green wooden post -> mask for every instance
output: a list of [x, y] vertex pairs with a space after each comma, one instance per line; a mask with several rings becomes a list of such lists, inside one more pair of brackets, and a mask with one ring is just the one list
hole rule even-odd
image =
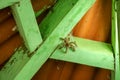
[[10, 6], [22, 0], [0, 0], [0, 9], [2, 9], [6, 7]]
[[[118, 0], [118, 3], [117, 3], [117, 13], [118, 13], [117, 19], [118, 19], [118, 40], [119, 40], [118, 43], [119, 43], [119, 55], [120, 55], [120, 0]], [[119, 58], [119, 61], [120, 61], [120, 58]], [[120, 63], [119, 63], [119, 66], [120, 66]], [[119, 57], [120, 57], [120, 56]], [[119, 72], [120, 73], [120, 72]], [[120, 79], [120, 78], [119, 79]]]
[[120, 0], [118, 0], [117, 6], [117, 10], [118, 16], [117, 15], [118, 21], [118, 33], [119, 45], [119, 54], [120, 52]]
[[112, 46], [110, 44], [101, 42], [94, 41], [80, 38], [74, 37], [73, 38], [76, 42], [77, 44], [76, 51], [74, 52], [70, 50], [69, 49], [67, 53], [64, 53], [62, 50], [58, 49], [49, 57], [54, 59], [61, 60], [71, 62], [82, 64], [84, 64], [97, 67], [104, 68], [112, 70], [114, 70], [114, 59], [113, 55]]
[[118, 16], [117, 15], [118, 21], [118, 33], [119, 45], [119, 54], [120, 52], [120, 0], [118, 0], [117, 6], [117, 10]]
[[119, 49], [118, 36], [118, 23], [119, 23], [117, 19], [118, 14], [117, 13], [117, 1], [116, 0], [112, 0], [112, 44], [115, 58], [115, 69], [113, 73], [112, 74], [112, 79], [115, 80], [120, 80], [120, 59], [119, 56], [120, 58], [119, 53]]
[[[54, 9], [52, 13], [51, 11], [48, 16], [47, 16], [45, 21], [44, 19], [42, 23], [44, 27], [47, 27], [46, 30], [40, 30], [43, 31], [47, 31], [51, 29], [52, 28], [52, 32], [43, 34], [48, 36], [46, 38], [45, 40], [38, 49], [39, 50], [34, 51], [34, 53], [32, 57], [28, 57], [27, 55], [28, 51], [24, 52], [24, 48], [23, 50], [18, 50], [8, 63], [5, 66], [0, 72], [0, 76], [1, 80], [28, 80], [32, 78], [32, 77], [39, 69], [45, 62], [50, 56], [54, 51], [60, 42], [60, 37], [65, 37], [72, 29], [76, 24], [82, 17], [87, 11], [95, 1], [95, 0], [77, 0], [75, 3], [74, 1], [75, 0], [58, 0]], [[58, 24], [54, 26], [54, 24], [52, 23], [50, 23], [52, 18], [53, 19], [57, 17], [61, 17], [60, 18], [61, 19]], [[72, 6], [67, 12], [67, 13], [62, 12], [61, 14], [62, 16], [59, 15], [61, 9], [65, 9], [70, 7], [72, 5]], [[73, 2], [74, 2], [74, 4], [68, 4], [66, 7], [66, 3], [72, 3]], [[16, 59], [12, 65], [11, 62], [11, 61], [15, 60], [13, 59]], [[55, 24], [58, 21], [54, 21]], [[46, 24], [50, 26], [49, 27], [48, 26], [44, 25]], [[55, 26], [54, 27], [54, 29], [51, 27]], [[58, 13], [53, 13], [56, 12]], [[58, 7], [59, 6], [61, 7]], [[64, 18], [63, 16], [64, 15]], [[53, 17], [50, 17], [51, 16]], [[62, 20], [61, 18], [62, 17]]]
[[35, 15], [31, 4], [30, 0], [23, 0], [18, 3], [11, 6], [13, 7], [11, 7], [13, 11], [13, 14], [17, 24], [19, 30], [21, 35], [22, 35], [23, 38], [25, 42], [26, 47], [28, 48], [30, 52], [32, 52], [39, 46], [42, 41], [42, 40], [38, 26], [37, 22], [36, 21]]

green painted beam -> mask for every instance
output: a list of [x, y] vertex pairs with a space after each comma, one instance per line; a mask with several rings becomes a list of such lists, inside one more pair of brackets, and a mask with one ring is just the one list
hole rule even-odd
[[[95, 1], [96, 0], [77, 0], [77, 1], [69, 11], [65, 14], [63, 13], [65, 12], [62, 12], [64, 16], [62, 19], [61, 21], [60, 19], [58, 26], [57, 24], [54, 30], [53, 30], [41, 45], [38, 49], [39, 50], [34, 51], [34, 54], [30, 57], [25, 56], [27, 55], [28, 51], [25, 52], [21, 50], [18, 50], [12, 58], [14, 59], [14, 56], [16, 56], [16, 61], [12, 60], [5, 65], [6, 68], [3, 68], [0, 72], [0, 76], [1, 80], [30, 80], [33, 76], [40, 68], [46, 61], [58, 45], [60, 43], [60, 39], [58, 38], [63, 37], [65, 37], [72, 29], [76, 24], [88, 10]], [[72, 0], [58, 0], [57, 4], [56, 2], [56, 8], [58, 4], [59, 5], [63, 8], [59, 7], [55, 9], [59, 10], [68, 8], [69, 4], [65, 5], [64, 4], [68, 3], [72, 2], [70, 3], [75, 2]], [[50, 12], [49, 16], [51, 15], [52, 17], [50, 18], [54, 19], [56, 17], [62, 17], [59, 15], [60, 11], [59, 13], [58, 11], [58, 15], [54, 15], [56, 14]], [[50, 24], [52, 23], [48, 23], [52, 20], [50, 19], [46, 19], [48, 20], [43, 22], [51, 26], [48, 28], [46, 28], [46, 30], [49, 29], [48, 30], [54, 26]], [[10, 64], [12, 61], [13, 65], [11, 66]], [[61, 3], [61, 1], [64, 1], [64, 3]], [[45, 18], [49, 18], [48, 16]], [[56, 22], [55, 20], [54, 23]], [[46, 25], [45, 27], [47, 27]], [[47, 35], [46, 33], [45, 35]], [[20, 56], [22, 57], [19, 57]]]
[[[117, 17], [118, 29], [118, 37], [119, 49], [119, 56], [120, 54], [120, 0], [118, 0], [117, 5]], [[120, 59], [119, 58], [119, 60], [120, 60]], [[119, 65], [120, 65], [120, 64], [119, 63]]]
[[4, 8], [12, 5], [19, 2], [20, 1], [22, 0], [0, 0], [0, 9], [3, 9]]
[[[51, 10], [47, 16], [48, 17], [44, 19], [39, 26], [41, 33], [42, 36], [44, 40], [48, 37], [57, 26], [57, 24], [58, 26], [60, 22], [71, 9], [76, 3], [78, 0], [68, 0], [70, 1], [64, 0], [62, 0], [58, 1], [60, 0], [56, 1], [61, 4], [59, 5], [55, 5], [55, 7], [51, 9]], [[62, 26], [67, 27], [66, 23], [65, 25]], [[63, 9], [63, 7], [64, 6], [67, 7]], [[71, 19], [71, 21], [73, 20], [75, 19]], [[61, 6], [62, 4], [63, 6]], [[57, 17], [54, 17], [55, 16]]]
[[118, 0], [117, 7], [118, 8], [117, 12], [118, 16], [117, 15], [118, 23], [118, 33], [119, 45], [119, 54], [120, 52], [120, 0]]
[[114, 80], [120, 80], [120, 75], [119, 77], [120, 73], [120, 62], [119, 49], [118, 36], [118, 23], [119, 23], [117, 18], [118, 14], [117, 15], [118, 7], [117, 9], [118, 6], [117, 5], [118, 1], [114, 0], [112, 0], [112, 37], [111, 41], [112, 39], [112, 44], [115, 58], [115, 70], [113, 74], [114, 78]]
[[117, 6], [118, 8], [117, 12], [118, 14], [117, 18], [118, 20], [118, 33], [119, 45], [119, 54], [120, 52], [120, 0], [118, 0]]
[[[79, 19], [80, 21], [79, 17], [77, 18], [78, 17], [74, 17], [78, 14], [76, 12], [69, 12], [71, 8], [75, 9], [79, 11], [79, 9], [82, 13], [83, 12], [82, 14], [84, 14], [84, 12], [82, 11], [89, 8], [85, 7], [84, 8], [83, 10], [82, 8], [84, 7], [77, 8], [79, 6], [84, 4], [85, 3], [83, 0], [80, 4], [76, 3], [78, 4], [75, 3], [79, 0], [72, 0], [66, 1], [68, 0], [64, 1], [65, 0], [61, 1], [63, 0], [58, 1], [60, 0], [56, 1], [61, 4], [59, 5], [54, 5], [56, 6], [52, 8], [47, 16], [48, 17], [44, 19], [39, 26], [43, 40], [45, 40], [53, 31], [57, 26], [58, 25], [59, 25], [61, 20], [67, 17], [64, 16], [69, 13], [70, 13], [69, 15], [71, 15], [71, 13], [72, 13], [76, 15], [70, 16], [69, 17], [71, 18], [67, 19], [70, 21], [67, 23], [63, 23], [62, 27], [63, 26], [64, 26], [66, 30], [67, 28], [71, 21], [72, 22], [76, 22], [73, 20]], [[87, 1], [91, 3], [87, 3], [86, 1], [86, 4], [88, 4], [88, 6], [94, 4], [90, 2], [94, 1], [96, 0], [89, 0]], [[72, 7], [76, 4], [77, 7]], [[64, 6], [67, 8], [63, 8], [63, 6]], [[65, 36], [61, 36], [61, 37], [65, 37], [66, 35]], [[64, 5], [62, 6], [60, 5]], [[63, 34], [62, 32], [61, 34]], [[59, 9], [60, 8], [62, 9]], [[55, 16], [57, 17], [54, 17]]]
[[26, 47], [30, 50], [28, 51], [32, 52], [41, 44], [42, 40], [41, 35], [39, 30], [38, 25], [36, 21], [35, 15], [31, 4], [30, 0], [24, 0], [20, 1], [20, 3], [12, 5], [12, 7], [11, 7], [13, 11], [13, 14], [15, 19], [20, 33], [24, 40]]
[[76, 51], [67, 50], [69, 51], [66, 53], [64, 53], [61, 49], [57, 49], [50, 57], [50, 58], [60, 60], [71, 62], [82, 64], [84, 64], [97, 67], [104, 68], [112, 70], [114, 70], [114, 59], [112, 50], [112, 46], [109, 44], [101, 42], [94, 41], [80, 38], [75, 37], [73, 38], [77, 45], [76, 50]]

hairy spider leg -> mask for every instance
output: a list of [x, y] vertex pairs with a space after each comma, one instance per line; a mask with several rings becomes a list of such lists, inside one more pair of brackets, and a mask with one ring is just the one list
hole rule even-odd
[[65, 53], [67, 53], [68, 49], [68, 47], [64, 47], [66, 48]]
[[75, 41], [74, 42], [70, 42], [70, 44], [76, 46], [77, 48], [77, 45]]
[[74, 45], [70, 45], [70, 47], [69, 48], [73, 50], [71, 51], [75, 51], [75, 46]]

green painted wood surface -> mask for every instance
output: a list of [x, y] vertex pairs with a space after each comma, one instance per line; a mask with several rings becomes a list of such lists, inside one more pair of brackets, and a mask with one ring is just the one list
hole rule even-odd
[[57, 60], [61, 60], [71, 62], [77, 63], [84, 64], [97, 67], [104, 68], [112, 70], [114, 70], [114, 59], [112, 50], [112, 46], [109, 44], [101, 42], [94, 41], [80, 38], [75, 37], [73, 38], [75, 42], [76, 41], [78, 47], [76, 47], [76, 51], [74, 52], [70, 50], [66, 53], [65, 54], [62, 50], [58, 49], [52, 54], [50, 58], [57, 59]]
[[119, 45], [119, 55], [120, 53], [120, 0], [118, 0], [117, 6], [118, 10], [117, 9], [118, 17], [117, 15], [118, 21], [118, 33]]
[[[46, 39], [52, 32], [55, 28], [56, 26], [57, 28], [57, 26], [60, 22], [70, 10], [76, 3], [78, 0], [68, 0], [70, 1], [64, 0], [60, 0], [59, 2], [59, 0], [56, 2], [61, 4], [60, 5], [55, 5], [55, 7], [51, 9], [51, 10], [47, 16], [47, 19], [46, 17], [40, 25], [39, 24], [40, 29], [43, 39]], [[66, 27], [67, 27], [65, 23], [63, 26]], [[63, 6], [66, 6], [64, 7], [68, 7], [66, 8], [64, 8], [63, 10]], [[71, 20], [71, 21], [75, 19], [74, 18], [72, 19]], [[62, 4], [63, 5], [62, 7], [61, 5]], [[70, 5], [68, 6], [65, 5]], [[55, 18], [54, 16], [55, 16], [56, 16]], [[54, 18], [53, 20], [53, 16]], [[52, 24], [52, 28], [51, 26]], [[50, 29], [47, 29], [48, 28]]]
[[[0, 78], [3, 80], [24, 80], [28, 80], [32, 78], [32, 77], [39, 69], [45, 62], [56, 48], [60, 42], [60, 37], [65, 37], [72, 29], [76, 24], [82, 17], [87, 11], [95, 1], [96, 0], [77, 0], [73, 7], [71, 7], [65, 15], [63, 11], [62, 14], [63, 17], [64, 14], [64, 16], [54, 28], [51, 33], [45, 33], [45, 35], [48, 35], [44, 42], [41, 45], [38, 49], [39, 50], [34, 51], [34, 53], [32, 57], [27, 57], [27, 55], [25, 55], [29, 52], [27, 51], [18, 50], [12, 58], [15, 56], [16, 57], [16, 61], [11, 66], [9, 61], [6, 65], [6, 68], [3, 68], [0, 72]], [[50, 26], [44, 30], [41, 29], [41, 31], [46, 31], [52, 28], [54, 24], [48, 23], [51, 22], [51, 18], [54, 19], [56, 17], [61, 17], [59, 14], [61, 12], [58, 12], [55, 14], [53, 13], [57, 11], [55, 9], [54, 12], [50, 12], [49, 15], [49, 16], [45, 17], [50, 19], [43, 20], [45, 21], [41, 23], [47, 24]], [[61, 5], [59, 6], [61, 7], [55, 8], [59, 11], [62, 9], [70, 8], [68, 7], [72, 5], [68, 5], [70, 4], [65, 5], [66, 3], [75, 2], [72, 0], [59, 0], [60, 2], [57, 2], [55, 7], [57, 7], [57, 5]], [[64, 3], [60, 3], [62, 2], [60, 1], [64, 1]], [[53, 17], [48, 17], [51, 15]], [[58, 21], [54, 21], [54, 23], [56, 22]], [[12, 60], [11, 60], [12, 62], [14, 61]], [[47, 27], [46, 25], [45, 27]]]
[[0, 9], [2, 9], [6, 7], [10, 6], [22, 0], [0, 0]]
[[32, 52], [39, 46], [42, 41], [42, 40], [38, 26], [37, 22], [36, 21], [35, 15], [31, 4], [30, 0], [23, 0], [21, 1], [20, 2], [20, 3], [13, 5], [12, 5], [11, 9], [12, 7], [14, 17], [16, 21], [19, 31], [23, 38], [25, 42], [26, 47], [28, 48], [30, 52]]
[[117, 1], [116, 0], [112, 0], [112, 44], [115, 58], [115, 68], [114, 73], [112, 73], [114, 77], [113, 79], [116, 80], [120, 80], [120, 63], [119, 52], [118, 39], [118, 24], [117, 15], [118, 17], [117, 10]]
[[[22, 46], [22, 48], [17, 49], [16, 53], [15, 53], [7, 63], [2, 69], [0, 72], [0, 80], [17, 80], [15, 78], [16, 76], [20, 71], [26, 63], [29, 59], [30, 60], [31, 59], [27, 56], [28, 55], [24, 53], [28, 53], [28, 51], [26, 47], [24, 46]], [[27, 73], [29, 72], [24, 72], [24, 75]], [[23, 77], [21, 80], [25, 80]]]
[[118, 40], [119, 46], [119, 55], [120, 53], [120, 0], [118, 0], [117, 5], [117, 13], [118, 25], [118, 38], [119, 42]]

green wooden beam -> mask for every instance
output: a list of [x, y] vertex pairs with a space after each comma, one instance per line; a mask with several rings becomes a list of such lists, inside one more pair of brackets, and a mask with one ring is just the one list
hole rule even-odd
[[25, 42], [26, 47], [28, 48], [30, 52], [32, 52], [39, 46], [42, 41], [42, 40], [38, 26], [37, 22], [36, 21], [35, 15], [31, 4], [30, 0], [24, 0], [20, 1], [20, 3], [12, 5], [12, 7], [11, 7], [13, 11], [13, 14], [17, 24], [19, 31]]
[[[65, 0], [63, 0], [63, 1], [61, 0], [61, 1], [56, 1], [62, 5], [55, 5], [55, 7], [51, 9], [51, 11], [49, 12], [49, 14], [47, 15], [47, 18], [44, 19], [39, 26], [41, 33], [44, 40], [49, 36], [52, 32], [57, 27], [57, 25], [59, 25], [60, 21], [65, 17], [66, 14], [71, 10], [72, 7], [75, 5], [78, 0], [70, 0], [68, 1], [67, 0], [65, 1]], [[66, 6], [66, 8], [63, 9], [63, 6]], [[67, 27], [66, 23], [65, 25], [62, 26]], [[74, 19], [71, 19], [72, 22]], [[60, 10], [59, 8], [61, 8]], [[48, 30], [47, 28], [49, 28]], [[63, 6], [60, 6], [63, 5]], [[56, 17], [53, 17], [56, 16]], [[65, 3], [63, 4], [63, 3]], [[58, 16], [58, 15], [60, 15]], [[51, 27], [51, 26], [53, 26]], [[68, 29], [66, 28], [66, 29]], [[69, 6], [68, 6], [69, 5]], [[68, 24], [68, 23], [67, 23]], [[57, 33], [56, 33], [57, 34]], [[62, 34], [62, 33], [61, 34]]]
[[[81, 2], [81, 4], [76, 4], [76, 2], [79, 0], [74, 0], [66, 1], [68, 0], [64, 1], [65, 0], [61, 1], [58, 0], [57, 3], [58, 1], [61, 5], [54, 5], [56, 6], [52, 8], [47, 16], [48, 17], [44, 19], [39, 26], [43, 40], [45, 40], [53, 31], [57, 26], [58, 25], [59, 25], [61, 20], [64, 19], [66, 14], [68, 14], [68, 13], [70, 10], [72, 8], [79, 10], [81, 10], [81, 12], [85, 9], [89, 9], [86, 7], [85, 6], [83, 10], [82, 8], [84, 7], [79, 8], [75, 7], [73, 7], [75, 4], [78, 6], [85, 4], [83, 3], [85, 2]], [[75, 17], [73, 16], [76, 16], [77, 13], [76, 12], [70, 12], [70, 14], [71, 15], [71, 13], [76, 14], [72, 16], [68, 16], [70, 17], [68, 24], [67, 22], [67, 24], [65, 23], [61, 26], [64, 26], [66, 30], [68, 26], [68, 25], [75, 20]], [[87, 2], [85, 3], [89, 5], [87, 6], [94, 4], [92, 3], [87, 3]], [[92, 1], [96, 1], [94, 0], [88, 0], [88, 2]], [[64, 6], [67, 7], [63, 9], [63, 7]], [[66, 35], [65, 36], [61, 36], [61, 37], [65, 37]], [[78, 18], [80, 21], [79, 17]], [[61, 6], [62, 4], [63, 6]], [[84, 14], [83, 12], [82, 14]], [[62, 32], [61, 34], [63, 34]], [[62, 9], [59, 9], [60, 8]], [[55, 16], [57, 17], [54, 17]]]
[[119, 54], [120, 52], [120, 0], [118, 0], [117, 6], [118, 10], [117, 9], [118, 16], [117, 14], [118, 24], [118, 33], [119, 45]]
[[0, 0], [0, 9], [2, 9], [6, 7], [10, 6], [22, 0]]
[[[28, 51], [24, 52], [24, 50], [18, 50], [12, 58], [14, 59], [14, 57], [16, 58], [15, 62], [11, 65], [10, 65], [13, 60], [12, 60], [5, 65], [6, 68], [3, 68], [0, 72], [0, 76], [1, 80], [30, 80], [33, 76], [40, 68], [46, 61], [58, 45], [60, 42], [60, 37], [65, 37], [72, 29], [76, 24], [88, 10], [95, 1], [95, 0], [77, 0], [77, 1], [65, 15], [64, 12], [62, 12], [64, 16], [62, 19], [63, 20], [60, 20], [58, 25], [56, 25], [55, 29], [49, 35], [41, 45], [38, 49], [39, 50], [34, 51], [34, 52], [33, 56], [29, 57], [27, 57], [27, 55]], [[68, 4], [66, 5], [65, 4], [67, 3], [74, 2], [74, 0], [58, 0], [55, 7], [59, 6], [58, 5], [62, 6], [62, 8], [60, 7], [57, 8], [53, 11], [64, 9], [68, 8], [67, 6], [72, 6]], [[56, 17], [62, 17], [58, 14], [61, 12], [57, 12], [59, 13], [55, 15], [55, 14], [50, 12], [49, 16], [51, 15], [52, 17], [50, 18], [54, 19]], [[50, 24], [52, 23], [48, 23], [52, 20], [50, 19], [46, 19], [48, 20], [43, 22], [51, 26], [45, 29], [47, 30], [48, 28], [48, 30], [54, 26]], [[49, 18], [48, 16], [45, 18]], [[62, 3], [60, 2], [65, 1]], [[54, 23], [56, 22], [55, 20]], [[46, 25], [45, 27], [47, 27]], [[47, 35], [46, 33], [45, 35]], [[20, 56], [22, 57], [19, 57]]]
[[119, 55], [120, 53], [120, 0], [118, 0], [117, 5], [117, 17], [118, 29], [118, 37], [119, 49]]
[[[117, 15], [118, 7], [117, 9], [118, 6], [117, 5], [118, 1], [114, 0], [112, 0], [112, 44], [115, 58], [115, 71], [113, 72], [114, 80], [120, 80], [120, 75], [119, 77], [120, 73], [120, 62], [119, 49], [118, 36], [118, 23], [119, 23], [117, 18], [118, 14]], [[120, 2], [120, 1], [119, 0], [119, 2]]]
[[76, 50], [75, 52], [70, 50], [69, 49], [67, 53], [64, 53], [61, 49], [57, 49], [51, 56], [50, 58], [57, 59], [57, 60], [61, 60], [71, 62], [82, 64], [84, 64], [97, 67], [104, 68], [112, 70], [114, 70], [114, 59], [112, 50], [112, 46], [109, 44], [101, 42], [94, 41], [80, 38], [75, 37], [73, 38], [75, 42], [76, 40], [77, 45]]
[[118, 33], [119, 45], [119, 55], [120, 53], [120, 0], [118, 0], [117, 7], [118, 8], [117, 12], [118, 16], [117, 14], [118, 24]]

